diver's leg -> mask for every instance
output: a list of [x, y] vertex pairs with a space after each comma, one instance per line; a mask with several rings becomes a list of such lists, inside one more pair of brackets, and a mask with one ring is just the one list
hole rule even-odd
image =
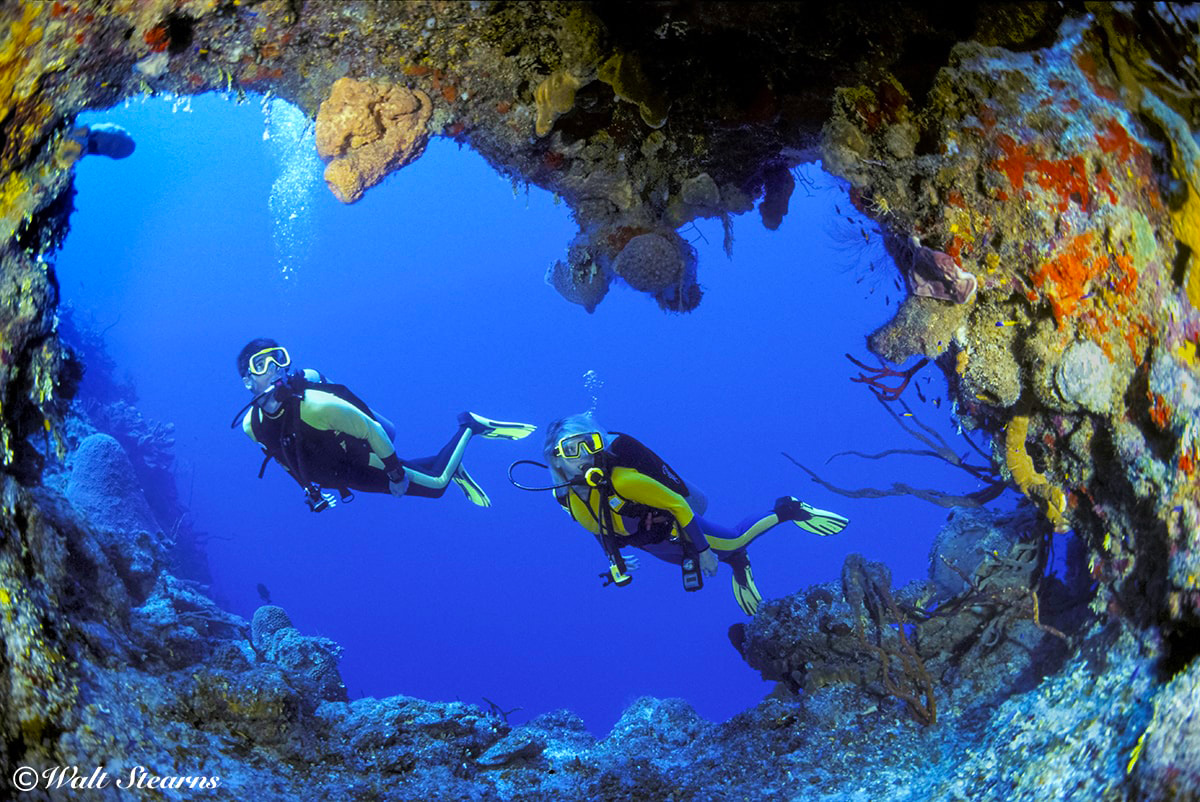
[[817, 509], [793, 497], [783, 497], [778, 499], [773, 509], [766, 513], [746, 518], [732, 531], [701, 519], [702, 528], [710, 545], [718, 550], [718, 554], [743, 550], [754, 540], [781, 523], [789, 521], [806, 530], [818, 534], [826, 535], [838, 533], [849, 523], [848, 519], [835, 513]]
[[741, 609], [749, 615], [755, 615], [762, 597], [756, 586], [746, 552], [747, 546], [757, 538], [782, 522], [789, 521], [808, 531], [823, 535], [836, 534], [849, 523], [848, 519], [835, 513], [817, 509], [791, 496], [778, 499], [773, 509], [764, 515], [753, 516], [743, 520], [734, 532], [699, 518], [706, 540], [717, 552], [719, 559], [733, 567], [733, 593]]
[[459, 423], [471, 429], [473, 433], [486, 438], [491, 438], [517, 440], [522, 439], [530, 434], [536, 429], [536, 425], [518, 422], [501, 421], [487, 418], [472, 412], [464, 412], [459, 415]]
[[779, 519], [790, 521], [804, 530], [823, 536], [835, 534], [843, 530], [849, 523], [849, 519], [839, 514], [816, 508], [791, 496], [778, 498], [773, 511]]
[[748, 517], [739, 523], [735, 529], [729, 529], [700, 517], [701, 529], [710, 545], [717, 550], [719, 557], [724, 561], [735, 552], [743, 552], [752, 541], [781, 522], [778, 515], [774, 511], [761, 515]]
[[463, 424], [443, 448], [436, 456], [401, 460], [411, 482], [408, 494], [426, 497], [440, 497], [459, 469], [466, 446], [472, 436], [472, 431]]
[[461, 464], [466, 445], [474, 431], [464, 423], [437, 456], [402, 461], [410, 480], [409, 494], [421, 497], [440, 497], [451, 480], [457, 484], [469, 501], [478, 506], [490, 507], [490, 497]]
[[666, 540], [655, 543], [651, 543], [636, 547], [664, 561], [677, 565], [681, 565], [683, 560], [683, 550], [677, 542]]
[[[472, 434], [468, 427], [461, 425], [452, 438], [436, 456], [401, 460], [410, 482], [405, 495], [428, 498], [440, 498], [452, 479], [458, 485], [471, 502], [480, 506], [490, 506], [490, 498], [461, 465], [463, 454]], [[360, 492], [390, 493], [390, 484], [383, 468], [367, 465], [340, 465], [337, 481], [328, 483], [335, 487], [344, 486]]]
[[746, 549], [750, 542], [780, 522], [778, 516], [773, 512], [767, 515], [749, 518], [741, 522], [735, 531], [701, 518], [697, 519], [709, 545], [713, 548], [720, 561], [730, 565], [732, 572], [732, 592], [740, 608], [748, 615], [754, 615], [762, 598], [755, 584]]

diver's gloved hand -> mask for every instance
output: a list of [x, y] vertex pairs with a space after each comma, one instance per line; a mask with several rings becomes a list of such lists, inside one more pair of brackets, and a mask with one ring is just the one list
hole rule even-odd
[[320, 512], [336, 506], [337, 500], [333, 493], [321, 493], [314, 488], [306, 491], [306, 502], [312, 512]]
[[704, 574], [711, 577], [716, 575], [718, 568], [719, 562], [714, 550], [711, 547], [699, 553], [698, 557], [699, 561], [700, 567]]
[[411, 480], [406, 471], [401, 468], [397, 471], [388, 473], [389, 486], [389, 492], [394, 496], [399, 498], [404, 496], [409, 488]]
[[632, 554], [626, 554], [622, 552], [621, 556], [625, 564], [625, 568], [628, 573], [638, 569], [640, 567], [640, 563], [638, 557]]

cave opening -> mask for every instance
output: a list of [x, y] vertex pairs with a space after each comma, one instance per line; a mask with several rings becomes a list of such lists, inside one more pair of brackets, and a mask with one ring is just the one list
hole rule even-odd
[[[351, 206], [342, 206], [324, 188], [308, 134], [279, 100], [234, 104], [217, 95], [135, 101], [79, 120], [121, 124], [139, 143], [128, 160], [85, 159], [78, 164], [72, 230], [54, 261], [62, 290], [63, 314], [89, 367], [78, 402], [115, 429], [137, 428], [168, 471], [181, 516], [158, 523], [205, 540], [210, 591], [223, 607], [250, 619], [265, 587], [304, 633], [330, 637], [345, 648], [341, 666], [350, 698], [396, 694], [521, 708], [512, 724], [554, 708], [571, 708], [602, 735], [636, 696], [685, 697], [707, 718], [720, 721], [755, 703], [770, 689], [729, 646], [724, 631], [741, 618], [723, 571], [700, 593], [683, 595], [676, 568], [644, 558], [631, 589], [601, 588], [602, 553], [548, 498], [514, 490], [504, 476], [510, 461], [540, 458], [541, 434], [519, 443], [472, 442], [466, 462], [494, 500], [491, 509], [474, 508], [452, 490], [440, 501], [368, 496], [315, 516], [277, 465], [258, 481], [259, 454], [228, 422], [245, 398], [232, 364], [239, 347], [255, 336], [285, 341], [298, 362], [347, 385], [398, 423], [398, 452], [415, 456], [437, 450], [461, 410], [538, 423], [594, 407], [599, 421], [648, 442], [708, 495], [711, 517], [731, 524], [789, 493], [850, 516], [852, 527], [833, 539], [782, 529], [757, 542], [750, 551], [760, 589], [770, 599], [837, 578], [844, 556], [855, 551], [890, 564], [897, 585], [927, 573], [929, 545], [947, 511], [909, 498], [848, 500], [816, 486], [779, 452], [819, 466], [833, 453], [910, 446], [863, 386], [844, 354], [866, 357], [864, 336], [889, 318], [904, 292], [870, 222], [854, 211], [844, 188], [814, 165], [799, 166], [789, 212], [778, 231], [766, 231], [754, 213], [734, 219], [733, 258], [724, 257], [720, 219], [699, 220], [679, 231], [698, 250], [704, 302], [690, 315], [666, 315], [643, 294], [620, 287], [591, 314], [561, 299], [542, 279], [576, 231], [567, 208], [548, 193], [502, 176], [470, 149], [436, 137], [423, 156]], [[841, 460], [821, 469], [841, 486], [963, 486], [964, 476], [919, 462]], [[941, 379], [930, 366], [916, 379], [926, 403], [910, 399], [925, 421], [955, 437]], [[619, 677], [611, 670], [614, 641], [622, 657]], [[137, 413], [110, 409], [124, 401]]]

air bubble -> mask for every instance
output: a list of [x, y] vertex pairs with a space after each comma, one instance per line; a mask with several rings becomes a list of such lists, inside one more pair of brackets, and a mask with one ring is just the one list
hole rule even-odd
[[322, 164], [316, 153], [314, 125], [300, 109], [283, 100], [275, 99], [264, 105], [265, 124], [264, 137], [278, 164], [278, 173], [271, 187], [269, 206], [273, 223], [273, 237], [279, 274], [284, 281], [295, 278], [298, 270], [306, 259], [312, 238], [311, 201], [322, 172]]

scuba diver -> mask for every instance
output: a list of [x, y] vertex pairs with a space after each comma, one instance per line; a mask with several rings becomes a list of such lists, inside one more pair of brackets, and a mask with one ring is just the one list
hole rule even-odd
[[441, 497], [451, 481], [458, 485], [470, 501], [479, 506], [490, 506], [490, 498], [461, 465], [466, 445], [472, 436], [514, 440], [524, 438], [536, 429], [535, 425], [491, 420], [467, 411], [458, 416], [459, 428], [437, 456], [415, 459], [399, 459], [394, 446], [395, 428], [389, 420], [372, 409], [343, 385], [332, 383], [315, 370], [289, 371], [291, 360], [288, 350], [272, 339], [254, 339], [239, 352], [236, 365], [244, 386], [255, 396], [232, 421], [231, 428], [240, 424], [247, 436], [262, 447], [265, 457], [259, 472], [261, 478], [268, 462], [274, 458], [300, 485], [311, 510], [318, 512], [335, 505], [337, 500], [327, 489], [336, 489], [345, 503], [353, 498], [352, 490], [434, 498]]
[[746, 552], [750, 542], [785, 520], [818, 535], [831, 535], [843, 530], [850, 520], [838, 514], [817, 509], [791, 496], [779, 498], [770, 512], [745, 519], [734, 531], [700, 517], [707, 507], [707, 499], [693, 486], [686, 484], [663, 459], [630, 435], [603, 430], [587, 413], [562, 418], [549, 425], [544, 452], [554, 484], [546, 488], [531, 488], [515, 483], [523, 489], [553, 489], [559, 504], [586, 529], [596, 535], [610, 561], [609, 572], [601, 575], [606, 584], [627, 585], [633, 578], [625, 571], [631, 567], [619, 549], [626, 545], [639, 548], [663, 560], [682, 566], [684, 590], [698, 591], [704, 583], [701, 574], [715, 576], [720, 561], [731, 565], [734, 598], [745, 613], [753, 616], [761, 601]]

